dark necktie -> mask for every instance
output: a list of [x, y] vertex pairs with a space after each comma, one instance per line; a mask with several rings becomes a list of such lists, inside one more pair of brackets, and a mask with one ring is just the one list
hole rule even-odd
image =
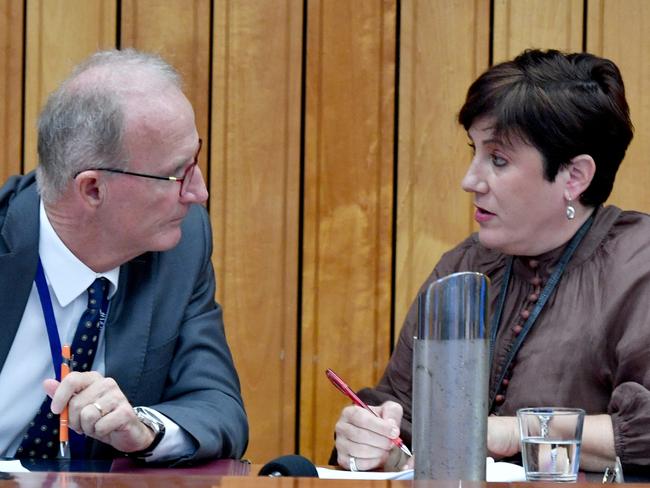
[[[103, 321], [100, 321], [100, 310], [107, 299], [108, 282], [106, 278], [99, 278], [94, 281], [88, 289], [88, 302], [87, 309], [82, 315], [71, 346], [72, 356], [71, 370], [82, 372], [88, 371], [92, 366], [100, 332]], [[15, 458], [55, 459], [58, 455], [59, 445], [59, 415], [54, 415], [51, 411], [51, 398], [47, 395], [44, 401], [25, 434], [22, 442], [16, 453]], [[70, 436], [73, 441], [73, 457], [77, 457], [74, 447], [74, 438], [75, 433], [71, 431]]]

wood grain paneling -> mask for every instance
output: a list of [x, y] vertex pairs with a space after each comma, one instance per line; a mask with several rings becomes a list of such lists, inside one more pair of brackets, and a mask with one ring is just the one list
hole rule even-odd
[[28, 171], [34, 168], [37, 162], [36, 147], [36, 127], [38, 115], [48, 96], [70, 72], [73, 66], [98, 49], [107, 49], [116, 47], [116, 7], [115, 0], [34, 0], [27, 3], [26, 68], [26, 85], [24, 170]]
[[456, 118], [470, 83], [488, 66], [489, 40], [489, 0], [450, 2], [443, 0], [419, 0], [402, 3], [400, 62], [398, 184], [397, 212], [395, 322], [398, 330], [419, 288], [443, 253], [464, 239], [472, 230], [471, 197], [460, 189], [460, 183], [471, 158], [464, 129], [457, 123]]
[[494, 0], [493, 58], [495, 63], [512, 58], [527, 48], [559, 49], [565, 51], [581, 51], [583, 34], [583, 0]]
[[650, 2], [643, 0], [590, 0], [589, 5], [589, 24], [587, 46], [589, 51], [613, 60], [621, 70], [626, 89], [626, 93], [635, 130], [635, 135], [617, 176], [612, 195], [608, 202], [626, 209], [632, 209], [650, 212], [650, 164], [648, 158], [650, 151], [650, 140], [647, 136], [650, 131], [650, 43]]
[[184, 83], [183, 90], [194, 107], [197, 127], [200, 135], [204, 140], [204, 153], [200, 159], [200, 164], [204, 177], [208, 177], [208, 159], [207, 154], [209, 146], [208, 134], [209, 118], [210, 32], [210, 0], [167, 0], [163, 2], [156, 0], [122, 0], [122, 16], [121, 47], [130, 47], [160, 54], [182, 74]]
[[219, 284], [218, 296], [224, 307], [227, 334], [240, 376], [251, 427], [250, 447], [245, 457], [262, 464], [277, 455], [293, 452], [295, 445], [296, 392], [297, 306], [300, 164], [300, 126], [302, 51], [302, 2], [298, 0], [229, 1], [218, 0], [214, 8], [214, 72], [212, 114], [212, 159], [210, 208], [214, 232], [214, 257]]
[[[159, 52], [183, 73], [186, 91], [196, 111], [198, 129], [207, 143], [201, 164], [210, 187], [218, 293], [251, 424], [251, 439], [247, 457], [258, 463], [295, 451], [297, 435], [301, 453], [323, 464], [331, 448], [334, 423], [346, 401], [324, 378], [325, 367], [336, 369], [355, 389], [376, 383], [386, 363], [390, 347], [391, 298], [397, 330], [423, 281], [442, 254], [473, 231], [471, 196], [463, 193], [459, 185], [470, 159], [466, 136], [455, 120], [469, 84], [488, 66], [490, 48], [496, 63], [531, 47], [581, 51], [585, 33], [588, 50], [612, 58], [622, 69], [637, 133], [618, 177], [611, 201], [623, 207], [650, 211], [650, 172], [648, 166], [650, 119], [650, 1], [642, 0], [309, 0], [0, 0], [0, 179], [36, 164], [36, 119], [47, 96], [80, 60], [97, 49], [121, 46]], [[397, 8], [401, 9], [400, 39], [396, 40]], [[393, 114], [399, 89], [397, 127]], [[493, 26], [490, 30], [490, 3], [493, 7]]]
[[306, 98], [303, 292], [300, 424], [300, 452], [319, 463], [326, 463], [331, 449], [334, 424], [347, 400], [327, 381], [324, 372], [327, 367], [334, 369], [356, 387], [372, 384], [378, 380], [388, 357], [390, 337], [391, 247], [391, 209], [393, 186], [393, 149], [396, 5], [394, 1], [358, 0], [328, 0], [308, 2], [308, 25]]
[[20, 172], [21, 168], [22, 127], [23, 53], [23, 3], [12, 0], [0, 0], [0, 182], [4, 181], [9, 176]]

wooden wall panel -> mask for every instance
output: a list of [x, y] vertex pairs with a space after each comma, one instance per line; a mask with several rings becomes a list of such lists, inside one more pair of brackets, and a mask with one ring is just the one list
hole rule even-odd
[[452, 2], [445, 0], [415, 0], [402, 3], [400, 62], [399, 128], [395, 314], [396, 336], [408, 309], [421, 285], [443, 253], [464, 239], [472, 230], [472, 197], [462, 191], [460, 184], [471, 158], [464, 129], [457, 123], [456, 118], [470, 83], [488, 66], [489, 40], [489, 0], [462, 1]]
[[[470, 159], [464, 132], [455, 119], [469, 85], [488, 65], [490, 48], [495, 62], [510, 58], [529, 46], [581, 51], [585, 31], [588, 50], [611, 58], [622, 68], [637, 134], [617, 179], [612, 202], [623, 207], [650, 211], [650, 171], [648, 165], [650, 118], [650, 2], [644, 0], [292, 0], [120, 0], [120, 20], [117, 0], [0, 0], [0, 178], [36, 166], [36, 117], [49, 92], [69, 73], [71, 67], [96, 49], [131, 46], [159, 52], [184, 74], [186, 91], [195, 108], [199, 131], [207, 143], [201, 164], [210, 187], [218, 292], [251, 423], [251, 442], [246, 456], [258, 464], [295, 450], [298, 436], [301, 453], [323, 464], [331, 447], [334, 422], [347, 401], [330, 386], [323, 373], [330, 366], [357, 388], [375, 383], [386, 363], [390, 346], [391, 296], [397, 330], [422, 281], [445, 250], [451, 248], [473, 230], [471, 196], [463, 193], [459, 185]], [[397, 9], [401, 7], [400, 52], [395, 53]], [[397, 127], [394, 123], [395, 91], [399, 89]], [[495, 7], [490, 37], [490, 3]], [[399, 86], [395, 86], [395, 68], [399, 69]], [[304, 135], [304, 158], [301, 162], [301, 139]], [[303, 79], [303, 51], [307, 62]], [[392, 291], [391, 267], [396, 275]]]
[[182, 74], [184, 82], [183, 90], [194, 107], [199, 135], [204, 139], [203, 153], [200, 159], [200, 166], [206, 179], [208, 178], [209, 118], [210, 35], [210, 0], [167, 0], [163, 2], [156, 0], [122, 0], [122, 14], [121, 47], [132, 47], [142, 50], [159, 53]]
[[632, 209], [650, 212], [650, 163], [648, 159], [650, 151], [650, 65], [650, 4], [647, 0], [589, 0], [589, 22], [587, 47], [590, 52], [612, 59], [620, 68], [626, 88], [626, 93], [635, 130], [635, 136], [618, 173], [611, 198], [609, 202], [625, 209]]
[[73, 66], [98, 49], [114, 48], [116, 44], [116, 7], [115, 0], [32, 0], [27, 2], [26, 65], [26, 85], [24, 170], [28, 171], [34, 168], [37, 162], [36, 143], [36, 127], [38, 115], [48, 96], [70, 72]]
[[527, 48], [559, 49], [565, 51], [581, 51], [583, 34], [583, 0], [494, 0], [493, 58], [495, 63], [512, 58]]
[[302, 27], [302, 0], [229, 1], [219, 0], [214, 5], [214, 72], [212, 110], [212, 158], [210, 207], [214, 233], [214, 258], [219, 283], [218, 298], [224, 306], [226, 328], [242, 383], [244, 397], [251, 427], [250, 444], [246, 456], [254, 462], [263, 463], [276, 456], [293, 452], [295, 447], [298, 249], [299, 223], [300, 134]]
[[23, 47], [23, 3], [12, 0], [0, 0], [0, 182], [4, 182], [6, 178], [21, 171], [22, 127]]
[[326, 463], [333, 444], [332, 433], [341, 408], [349, 403], [329, 382], [323, 373], [330, 366], [355, 387], [376, 383], [389, 354], [391, 271], [391, 223], [395, 54], [396, 2], [368, 0], [350, 2], [346, 0], [328, 0], [308, 2], [308, 26], [306, 90], [304, 233], [302, 340], [300, 345], [302, 353], [300, 395], [300, 452], [319, 463]]

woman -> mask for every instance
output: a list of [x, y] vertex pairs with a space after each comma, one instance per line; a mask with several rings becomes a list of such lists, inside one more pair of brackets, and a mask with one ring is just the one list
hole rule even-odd
[[[624, 464], [650, 465], [650, 245], [650, 216], [601, 206], [610, 194], [617, 170], [633, 135], [620, 70], [610, 61], [586, 53], [574, 54], [533, 50], [489, 69], [471, 85], [458, 119], [468, 133], [474, 157], [462, 182], [462, 189], [473, 194], [478, 232], [444, 255], [421, 289], [440, 277], [459, 271], [480, 271], [491, 278], [489, 309], [492, 327], [498, 327], [490, 376], [490, 412], [487, 444], [490, 455], [499, 458], [516, 455], [520, 447], [515, 410], [523, 407], [542, 406], [583, 407], [586, 411], [580, 468], [601, 471], [618, 455]], [[336, 426], [337, 463], [346, 469], [368, 470], [390, 465], [401, 467], [405, 463], [389, 439], [399, 436], [409, 445], [411, 441], [412, 340], [416, 324], [416, 306], [411, 306], [394, 353], [377, 387], [360, 391], [359, 397], [375, 407], [380, 419], [357, 407], [345, 407]], [[532, 312], [543, 294], [550, 295], [537, 316]], [[501, 295], [504, 299], [501, 311], [496, 307]], [[560, 279], [553, 287], [553, 274]]]

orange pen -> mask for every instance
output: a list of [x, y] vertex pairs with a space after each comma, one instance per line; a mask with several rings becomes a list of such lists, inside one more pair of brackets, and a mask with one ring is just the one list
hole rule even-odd
[[[59, 437], [60, 441], [59, 448], [59, 459], [70, 459], [69, 433], [68, 428], [69, 419], [68, 414], [68, 406], [67, 403], [60, 415]], [[70, 371], [71, 353], [71, 346], [67, 344], [62, 346], [61, 379], [62, 382]]]

